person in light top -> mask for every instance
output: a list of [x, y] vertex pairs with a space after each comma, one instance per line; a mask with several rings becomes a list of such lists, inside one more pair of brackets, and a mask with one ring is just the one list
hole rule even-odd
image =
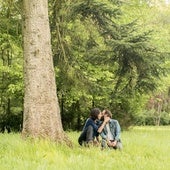
[[109, 148], [118, 149], [122, 149], [122, 143], [120, 138], [121, 130], [120, 126], [118, 121], [114, 119], [112, 119], [112, 114], [109, 110], [105, 109], [107, 110], [103, 110], [103, 121], [101, 125], [98, 130], [98, 132], [99, 132], [102, 139], [101, 143], [102, 149], [109, 147]]

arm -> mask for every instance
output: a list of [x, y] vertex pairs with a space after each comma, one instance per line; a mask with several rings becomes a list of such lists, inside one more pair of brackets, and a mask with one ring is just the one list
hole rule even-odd
[[97, 133], [98, 127], [94, 121], [90, 118], [87, 119], [89, 120], [87, 120], [85, 125], [84, 128], [84, 129], [87, 128], [90, 124]]
[[117, 142], [120, 138], [121, 129], [118, 121], [116, 121], [116, 128], [115, 135], [115, 139]]
[[101, 133], [104, 128], [106, 124], [106, 122], [104, 120], [101, 125], [98, 129], [98, 133]]
[[105, 116], [104, 119], [103, 123], [101, 125], [98, 129], [98, 133], [101, 133], [104, 128], [106, 124], [110, 119], [110, 117]]

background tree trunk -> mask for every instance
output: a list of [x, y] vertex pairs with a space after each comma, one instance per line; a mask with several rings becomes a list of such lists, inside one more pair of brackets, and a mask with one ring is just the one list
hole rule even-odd
[[23, 128], [22, 135], [25, 137], [29, 136], [34, 137], [50, 138], [51, 140], [59, 142], [63, 141], [67, 141], [67, 137], [64, 132], [62, 126], [60, 112], [56, 90], [55, 77], [52, 56], [51, 45], [51, 41], [49, 25], [48, 14], [48, 0], [23, 0], [23, 29], [24, 51], [24, 70], [25, 86], [24, 107], [24, 111]]

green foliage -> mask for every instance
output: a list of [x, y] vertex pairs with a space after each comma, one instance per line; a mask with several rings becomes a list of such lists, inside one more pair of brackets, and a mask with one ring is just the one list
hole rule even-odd
[[5, 126], [9, 126], [14, 130], [19, 130], [22, 123], [22, 118], [23, 86], [23, 74], [22, 59], [21, 36], [21, 17], [17, 7], [19, 6], [18, 1], [4, 1], [1, 3], [0, 18], [1, 22], [0, 29], [0, 77], [1, 84], [0, 85], [0, 91], [1, 95], [0, 100], [1, 101], [0, 108], [1, 112], [0, 113], [1, 122], [0, 120], [0, 128], [4, 129]]
[[[114, 86], [112, 86], [112, 97], [115, 101], [111, 101], [112, 105], [112, 110], [115, 111], [119, 106], [112, 104], [121, 102], [121, 115], [129, 114], [128, 119], [133, 120], [132, 115], [134, 114], [134, 110], [139, 108], [132, 109], [130, 99], [138, 96], [134, 94], [143, 93], [155, 90], [157, 86], [157, 80], [165, 72], [161, 64], [164, 62], [164, 53], [160, 53], [151, 43], [152, 35], [150, 31], [142, 32], [136, 22], [122, 24], [115, 19], [120, 18], [120, 12], [114, 13], [115, 9], [120, 11], [120, 7], [115, 5], [114, 7], [110, 5], [106, 4], [105, 5], [98, 3], [95, 5], [92, 3], [81, 3], [77, 8], [81, 11], [82, 7], [88, 10], [81, 13], [84, 18], [90, 17], [94, 22], [97, 26], [100, 34], [103, 38], [106, 46], [105, 50], [96, 54], [92, 53], [88, 58], [90, 63], [95, 61], [90, 59], [95, 57], [95, 59], [99, 65], [99, 63], [104, 63], [110, 66], [109, 72], [112, 72], [115, 77], [113, 81]], [[100, 16], [97, 12], [97, 16], [95, 11], [100, 11]], [[98, 10], [99, 6], [103, 9]], [[110, 8], [105, 8], [106, 5]], [[92, 7], [96, 10], [91, 10]], [[106, 56], [102, 58], [101, 56]]]
[[[164, 62], [167, 55], [164, 50], [160, 51], [156, 43], [153, 43], [155, 33], [149, 29], [145, 29], [141, 28], [140, 20], [143, 16], [149, 5], [145, 3], [140, 4], [135, 1], [136, 4], [117, 1], [112, 1], [106, 0], [101, 2], [96, 0], [90, 1], [81, 0], [64, 2], [59, 0], [54, 3], [50, 3], [50, 19], [52, 35], [52, 41], [54, 58], [54, 62], [56, 67], [57, 83], [58, 93], [61, 109], [64, 125], [67, 125], [67, 117], [69, 117], [70, 123], [69, 127], [74, 127], [79, 121], [83, 121], [88, 115], [90, 107], [110, 108], [117, 118], [121, 119], [123, 125], [128, 126], [128, 122], [133, 123], [136, 111], [144, 105], [144, 101], [138, 99], [140, 95], [151, 92], [159, 86], [158, 80], [165, 72], [165, 67]], [[136, 19], [134, 15], [130, 18], [129, 3], [133, 9], [141, 10], [144, 12]], [[140, 101], [140, 104], [135, 104]], [[125, 10], [127, 6], [127, 11]]]
[[150, 111], [147, 110], [139, 113], [141, 114], [135, 117], [135, 119], [134, 124], [140, 126], [151, 125], [149, 126], [153, 125], [154, 125], [154, 126], [158, 124], [158, 120], [159, 121], [159, 125], [169, 125], [170, 123], [170, 117], [169, 113], [165, 112], [162, 112], [158, 115], [156, 115], [154, 110], [150, 110]]
[[[89, 116], [89, 110], [93, 107], [108, 108], [112, 111], [115, 118], [119, 119], [122, 126], [128, 126], [136, 122], [142, 116], [150, 120], [150, 115], [153, 121], [153, 115], [148, 114], [149, 110], [145, 112], [147, 102], [149, 97], [163, 92], [167, 93], [170, 83], [170, 79], [168, 70], [170, 65], [169, 54], [170, 45], [169, 40], [170, 29], [169, 18], [170, 11], [168, 6], [164, 5], [154, 5], [155, 2], [134, 0], [129, 1], [111, 0], [105, 0], [101, 1], [97, 0], [73, 0], [65, 1], [57, 0], [55, 1], [49, 0], [49, 12], [54, 63], [56, 75], [57, 92], [59, 100], [64, 129], [81, 129], [85, 119]], [[4, 1], [0, 0], [0, 18], [1, 22], [0, 29], [0, 91], [1, 95], [0, 100], [0, 108], [1, 124], [10, 122], [14, 119], [17, 125], [21, 123], [23, 106], [23, 95], [24, 91], [23, 82], [23, 71], [21, 23], [21, 13], [22, 9], [20, 0], [10, 0]], [[163, 117], [162, 124], [167, 124], [167, 114], [170, 114], [168, 109], [161, 112]], [[154, 122], [148, 121], [152, 124]]]

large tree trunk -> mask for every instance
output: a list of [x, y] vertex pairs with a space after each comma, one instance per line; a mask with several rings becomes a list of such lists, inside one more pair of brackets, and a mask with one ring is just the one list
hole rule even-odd
[[25, 85], [24, 108], [24, 113], [23, 128], [22, 135], [25, 137], [29, 136], [32, 137], [37, 137], [48, 138], [54, 141], [66, 141], [67, 138], [63, 130], [62, 124], [61, 122], [60, 111], [57, 96], [55, 78], [52, 56], [51, 47], [51, 41], [49, 25], [48, 14], [48, 0], [23, 0], [23, 29], [24, 51], [24, 63]]

